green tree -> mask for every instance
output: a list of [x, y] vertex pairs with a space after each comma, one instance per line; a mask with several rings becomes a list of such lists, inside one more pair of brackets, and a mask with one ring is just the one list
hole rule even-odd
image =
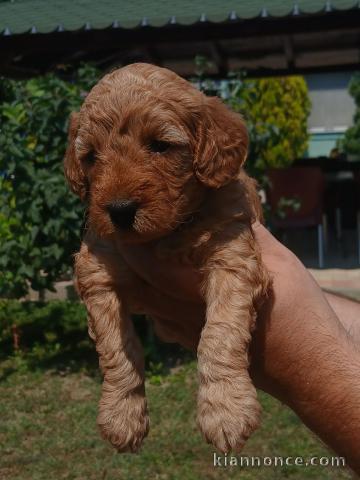
[[263, 170], [269, 167], [279, 168], [291, 165], [296, 159], [304, 155], [308, 146], [307, 120], [310, 112], [311, 105], [305, 80], [298, 76], [290, 76], [248, 80], [244, 80], [244, 87], [241, 92], [242, 97], [239, 106], [248, 124], [251, 141], [251, 145], [249, 161], [257, 169]]
[[65, 81], [53, 74], [24, 81], [15, 81], [7, 79], [0, 79], [0, 160], [0, 296], [22, 296], [30, 286], [36, 290], [51, 288], [52, 284], [62, 274], [69, 270], [72, 255], [78, 246], [82, 214], [82, 209], [77, 198], [70, 193], [64, 179], [62, 161], [66, 145], [67, 123], [71, 111], [78, 110], [86, 93], [98, 78], [98, 73], [93, 67], [85, 66], [79, 69], [73, 81]]
[[356, 109], [354, 117], [354, 122], [353, 126], [348, 129], [345, 133], [344, 137], [339, 143], [340, 148], [344, 150], [348, 154], [360, 157], [360, 72], [357, 72], [352, 78], [349, 84], [349, 91], [350, 95], [355, 99]]

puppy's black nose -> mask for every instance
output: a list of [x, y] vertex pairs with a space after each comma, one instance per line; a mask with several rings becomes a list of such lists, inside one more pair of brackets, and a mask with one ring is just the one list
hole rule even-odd
[[112, 223], [117, 227], [123, 229], [128, 229], [133, 225], [138, 205], [137, 201], [131, 200], [121, 199], [108, 204], [106, 208], [109, 213]]

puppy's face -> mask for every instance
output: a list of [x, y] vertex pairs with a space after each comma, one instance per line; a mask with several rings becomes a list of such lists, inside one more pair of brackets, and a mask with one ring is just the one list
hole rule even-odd
[[106, 76], [95, 86], [86, 99], [79, 114], [73, 114], [70, 124], [68, 148], [65, 159], [65, 173], [74, 192], [88, 201], [89, 225], [100, 236], [118, 236], [123, 242], [145, 242], [168, 234], [187, 219], [199, 208], [206, 188], [220, 188], [236, 176], [247, 152], [247, 134], [241, 117], [231, 112], [217, 99], [208, 99], [190, 84], [168, 70], [145, 64], [134, 64], [116, 71]]

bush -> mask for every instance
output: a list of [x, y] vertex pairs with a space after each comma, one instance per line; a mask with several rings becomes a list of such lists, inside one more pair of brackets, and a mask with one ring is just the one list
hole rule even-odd
[[242, 107], [244, 115], [248, 122], [252, 140], [251, 149], [251, 160], [256, 167], [262, 169], [269, 167], [277, 168], [291, 165], [297, 158], [301, 158], [306, 152], [308, 145], [307, 119], [310, 113], [311, 104], [309, 99], [307, 86], [303, 77], [293, 76], [249, 80], [245, 80], [243, 103]]
[[350, 95], [354, 98], [356, 105], [356, 109], [354, 117], [354, 125], [347, 130], [343, 139], [339, 144], [340, 148], [344, 150], [348, 154], [360, 157], [360, 73], [356, 73], [352, 78], [349, 85], [349, 91]]
[[71, 111], [79, 109], [85, 93], [96, 81], [99, 74], [94, 68], [87, 66], [79, 69], [73, 82], [65, 81], [53, 74], [24, 81], [14, 81], [2, 78], [0, 84], [2, 101], [0, 105], [0, 189], [1, 193], [0, 228], [0, 268], [4, 273], [0, 278], [0, 296], [18, 297], [26, 293], [30, 285], [35, 290], [51, 288], [54, 281], [69, 270], [72, 254], [77, 249], [81, 227], [82, 209], [77, 198], [70, 193], [64, 179], [62, 161], [66, 145], [67, 123]]
[[37, 368], [53, 368], [59, 370], [70, 368], [77, 370], [83, 368], [95, 371], [97, 366], [96, 356], [93, 345], [87, 335], [87, 323], [85, 309], [83, 305], [77, 302], [67, 302], [55, 301], [46, 303], [34, 302], [19, 302], [15, 300], [0, 300], [0, 361], [10, 360], [7, 365], [10, 370], [27, 369], [33, 370]]

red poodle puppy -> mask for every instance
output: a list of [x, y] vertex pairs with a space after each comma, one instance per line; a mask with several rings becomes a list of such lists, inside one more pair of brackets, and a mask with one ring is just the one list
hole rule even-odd
[[[106, 75], [90, 92], [80, 110], [71, 117], [68, 148], [65, 159], [65, 174], [73, 191], [86, 201], [88, 210], [88, 228], [80, 251], [76, 257], [76, 278], [79, 292], [88, 312], [90, 335], [95, 341], [104, 378], [98, 420], [102, 434], [120, 451], [137, 451], [149, 427], [144, 385], [144, 364], [142, 350], [131, 322], [130, 313], [147, 312], [146, 290], [142, 281], [121, 259], [121, 245], [127, 243], [151, 244], [160, 257], [168, 256], [190, 264], [202, 274], [206, 319], [197, 350], [199, 377], [198, 410], [198, 425], [205, 439], [223, 452], [240, 450], [249, 436], [259, 425], [260, 408], [255, 389], [249, 376], [249, 344], [256, 319], [256, 312], [269, 287], [270, 282], [253, 235], [252, 223], [262, 215], [254, 181], [241, 169], [247, 155], [248, 141], [247, 131], [241, 116], [232, 112], [217, 98], [208, 98], [186, 81], [169, 70], [146, 64], [133, 64]], [[163, 338], [169, 337], [169, 331], [155, 319], [156, 332]], [[110, 251], [119, 253], [115, 264]]]

